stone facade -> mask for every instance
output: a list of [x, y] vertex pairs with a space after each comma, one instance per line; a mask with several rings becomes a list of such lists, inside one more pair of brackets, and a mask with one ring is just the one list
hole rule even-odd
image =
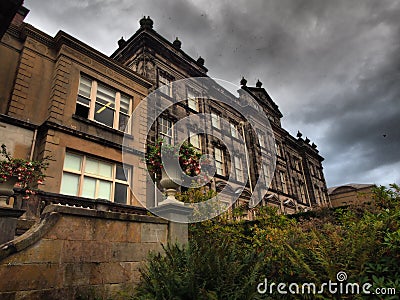
[[[124, 117], [122, 113], [123, 97], [128, 98], [130, 112], [151, 92], [167, 82], [186, 78], [207, 76], [207, 69], [201, 56], [196, 60], [187, 55], [181, 48], [181, 43], [178, 39], [171, 43], [153, 29], [153, 21], [149, 18], [140, 19], [140, 29], [127, 41], [121, 39], [118, 43], [118, 49], [108, 57], [62, 31], [52, 37], [28, 24], [19, 22], [11, 25], [1, 40], [0, 49], [0, 79], [3, 84], [0, 89], [0, 125], [9, 128], [21, 128], [24, 137], [14, 137], [10, 132], [0, 142], [6, 142], [17, 156], [38, 159], [47, 156], [51, 157], [47, 180], [41, 190], [54, 193], [63, 193], [63, 185], [77, 186], [76, 190], [67, 190], [72, 195], [89, 197], [83, 182], [88, 179], [98, 182], [91, 192], [94, 198], [104, 198], [104, 193], [100, 193], [100, 184], [104, 184], [103, 174], [91, 175], [87, 173], [86, 160], [113, 167], [113, 172], [107, 180], [112, 186], [107, 193], [109, 200], [134, 205], [141, 205], [131, 194], [121, 200], [117, 190], [117, 170], [123, 161], [121, 152], [124, 133], [120, 124]], [[322, 164], [323, 158], [318, 152], [315, 145], [299, 134], [295, 139], [281, 125], [282, 113], [259, 81], [253, 88], [242, 81], [237, 101], [244, 101], [244, 94], [248, 95], [259, 104], [270, 121], [274, 138], [277, 156], [277, 166], [267, 194], [261, 196], [263, 205], [275, 205], [282, 213], [289, 213], [313, 207], [329, 205]], [[240, 132], [246, 132], [246, 143], [249, 150], [249, 180], [240, 198], [240, 203], [248, 204], [254, 186], [260, 175], [259, 156], [264, 147], [249, 129], [245, 120], [227, 105], [223, 105], [209, 101], [199, 101], [198, 112], [216, 113], [236, 126]], [[149, 203], [155, 206], [154, 193], [145, 175], [146, 171], [139, 155], [144, 153], [143, 141], [153, 142], [160, 136], [159, 125], [156, 121], [149, 137], [143, 124], [134, 124], [126, 136], [131, 139], [132, 150], [126, 155], [131, 167], [125, 174], [129, 174], [123, 184], [129, 182], [139, 188], [141, 197], [147, 197]], [[100, 115], [109, 108], [109, 102], [98, 109], [100, 86], [105, 99], [110, 89], [114, 94], [113, 120], [99, 119]], [[197, 113], [188, 105], [178, 105], [165, 113], [174, 122], [185, 116]], [[212, 137], [201, 136], [201, 152], [215, 156], [215, 147], [220, 142]], [[218, 191], [225, 187], [228, 177], [224, 175], [216, 175], [211, 187]], [[226, 157], [224, 167], [227, 171], [234, 164], [229, 159], [229, 154], [225, 153]], [[233, 95], [220, 86], [214, 86], [220, 95]], [[73, 169], [68, 169], [78, 158], [81, 164]], [[243, 167], [248, 158], [242, 155]], [[187, 94], [187, 90], [173, 92]]]
[[[249, 176], [250, 180], [239, 199], [239, 203], [248, 204], [254, 186], [261, 175], [260, 171], [262, 167], [259, 163], [260, 152], [276, 147], [277, 160], [276, 167], [268, 192], [263, 197], [262, 205], [274, 205], [283, 213], [291, 213], [312, 208], [318, 206], [330, 206], [322, 164], [323, 158], [317, 150], [317, 146], [299, 132], [296, 138], [290, 135], [281, 125], [282, 114], [278, 106], [271, 98], [260, 81], [253, 87], [247, 86], [247, 82], [243, 77], [238, 97], [234, 96], [237, 101], [246, 101], [245, 97], [250, 97], [252, 101], [256, 101], [267, 115], [272, 127], [272, 133], [276, 145], [262, 145], [244, 119], [228, 105], [205, 100], [199, 102], [198, 110], [194, 111], [188, 104], [176, 105], [170, 108], [165, 115], [173, 123], [189, 115], [197, 113], [216, 113], [236, 126], [239, 131], [244, 130], [246, 134], [246, 141], [249, 152]], [[153, 29], [153, 21], [148, 17], [140, 20], [140, 27], [135, 34], [126, 41], [122, 39], [118, 42], [119, 47], [110, 57], [149, 79], [154, 83], [152, 90], [160, 87], [165, 83], [192, 77], [202, 77], [207, 76], [207, 69], [204, 65], [204, 60], [200, 57], [196, 60], [188, 56], [181, 48], [181, 42], [177, 39], [172, 43], [161, 36]], [[217, 139], [207, 136], [201, 136], [202, 153], [214, 156], [215, 146], [220, 144]], [[215, 179], [212, 184], [212, 188], [218, 191], [224, 189], [229, 176], [215, 175]], [[155, 122], [148, 142], [153, 142], [160, 137], [160, 124]], [[193, 91], [183, 90], [173, 90], [171, 96], [186, 98]], [[220, 86], [215, 86], [215, 91], [222, 97], [226, 96], [233, 97], [230, 93]], [[227, 159], [225, 166], [228, 171], [233, 164], [232, 159]], [[269, 137], [265, 137], [265, 143], [269, 142]], [[245, 156], [241, 156], [243, 161], [247, 160]], [[244, 121], [244, 128], [239, 127]], [[247, 216], [251, 219], [251, 211]], [[221, 131], [230, 131], [226, 128]]]

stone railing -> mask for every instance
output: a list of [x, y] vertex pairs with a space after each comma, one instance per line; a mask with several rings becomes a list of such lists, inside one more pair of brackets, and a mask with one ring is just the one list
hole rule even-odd
[[30, 196], [30, 199], [24, 200], [19, 190], [15, 188], [15, 194], [14, 196], [15, 200], [14, 207], [20, 209], [24, 209], [26, 212], [24, 217], [27, 219], [35, 219], [39, 218], [44, 209], [49, 205], [58, 205], [90, 209], [101, 211], [106, 211], [142, 215], [147, 215], [148, 213], [146, 209], [142, 207], [116, 203], [102, 199], [93, 199], [59, 194], [40, 191], [35, 194]]

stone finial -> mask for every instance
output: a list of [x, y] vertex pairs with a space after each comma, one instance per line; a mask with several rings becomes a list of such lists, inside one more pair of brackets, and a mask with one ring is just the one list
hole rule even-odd
[[179, 49], [181, 48], [182, 43], [178, 38], [177, 36], [173, 43], [174, 48]]
[[302, 133], [298, 130], [297, 135], [298, 138], [301, 138], [302, 137]]
[[118, 42], [119, 48], [123, 48], [121, 47], [125, 46], [126, 42], [122, 36], [121, 38]]
[[153, 28], [153, 22], [149, 16], [146, 18], [145, 16], [139, 21], [141, 28], [145, 28], [149, 29]]
[[307, 145], [310, 141], [311, 140], [307, 137], [306, 136], [305, 143], [307, 143]]
[[317, 148], [317, 145], [313, 142], [311, 146], [314, 150], [315, 149]]
[[205, 62], [205, 60], [200, 56], [197, 60], [197, 64], [201, 66], [203, 66]]
[[262, 82], [259, 81], [261, 80], [257, 80], [256, 86], [257, 88], [261, 88], [262, 86]]
[[243, 76], [240, 82], [241, 86], [246, 86], [247, 82], [247, 80], [243, 77], [245, 76]]

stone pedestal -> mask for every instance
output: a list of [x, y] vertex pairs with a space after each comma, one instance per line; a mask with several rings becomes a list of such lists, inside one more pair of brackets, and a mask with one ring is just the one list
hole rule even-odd
[[164, 204], [150, 210], [158, 216], [166, 219], [169, 221], [168, 226], [168, 241], [173, 244], [176, 243], [182, 245], [188, 244], [188, 227], [189, 217], [192, 213], [193, 209], [180, 204], [167, 203], [169, 204]]
[[25, 211], [23, 210], [6, 207], [0, 207], [0, 245], [5, 243], [14, 239], [17, 222], [17, 220]]

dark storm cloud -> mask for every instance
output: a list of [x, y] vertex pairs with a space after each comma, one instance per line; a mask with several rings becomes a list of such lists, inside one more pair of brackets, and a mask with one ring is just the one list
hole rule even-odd
[[53, 35], [60, 29], [66, 31], [106, 54], [112, 53], [116, 47], [116, 41], [122, 36], [129, 38], [138, 28], [138, 20], [144, 15], [150, 15], [154, 21], [154, 29], [171, 41], [178, 35], [183, 44], [182, 49], [195, 58], [203, 56], [212, 76], [237, 83], [244, 74], [251, 86], [258, 78], [280, 107], [284, 115], [283, 126], [293, 134], [299, 129], [317, 143], [321, 154], [327, 159], [324, 164], [328, 185], [334, 185], [349, 182], [368, 182], [389, 183], [400, 179], [400, 171], [392, 169], [400, 165], [399, 150], [400, 132], [398, 128], [400, 113], [400, 74], [400, 2], [395, 0], [342, 0], [328, 1], [314, 0], [192, 1], [178, 0], [172, 1], [112, 0], [32, 1], [26, 0], [25, 5], [32, 10], [26, 21]]

